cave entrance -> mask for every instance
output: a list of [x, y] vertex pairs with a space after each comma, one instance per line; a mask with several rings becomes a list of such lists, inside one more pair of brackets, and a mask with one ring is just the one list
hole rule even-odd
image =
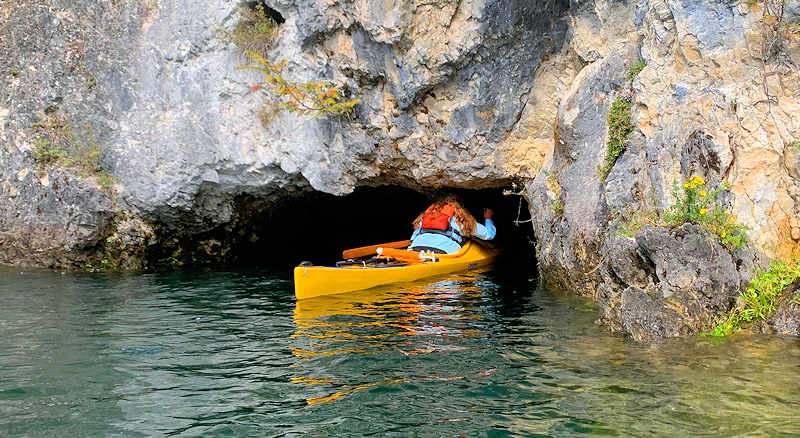
[[259, 9], [263, 10], [265, 15], [274, 22], [279, 25], [285, 23], [285, 18], [276, 10], [271, 7], [267, 4], [266, 0], [258, 0], [256, 1], [249, 1], [245, 3], [245, 4], [248, 9], [253, 11]]
[[250, 235], [258, 236], [257, 240], [249, 239], [233, 252], [240, 265], [288, 270], [302, 261], [309, 261], [316, 265], [330, 265], [339, 260], [343, 249], [408, 239], [413, 231], [411, 223], [432, 201], [448, 193], [458, 194], [478, 221], [483, 222], [483, 207], [493, 208], [497, 231], [496, 243], [504, 248], [504, 257], [496, 264], [496, 271], [503, 275], [513, 275], [526, 282], [535, 275], [535, 264], [532, 227], [527, 222], [517, 225], [514, 221], [529, 219], [528, 204], [518, 195], [506, 196], [500, 188], [473, 190], [455, 189], [421, 192], [398, 186], [358, 187], [353, 193], [345, 196], [335, 196], [316, 192], [286, 199], [256, 214], [250, 214]]

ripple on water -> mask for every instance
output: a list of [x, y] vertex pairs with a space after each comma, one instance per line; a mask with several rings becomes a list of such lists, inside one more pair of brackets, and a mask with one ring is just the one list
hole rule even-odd
[[792, 436], [800, 433], [799, 342], [795, 339], [743, 335], [720, 342], [704, 338], [672, 340], [652, 345], [638, 345], [607, 333], [593, 323], [597, 316], [588, 303], [539, 290], [522, 294], [507, 290], [487, 275], [456, 276], [436, 281], [294, 302], [290, 282], [270, 272], [223, 272], [128, 275], [24, 273], [0, 271], [0, 431], [11, 436], [219, 436], [410, 436], [572, 436], [595, 435], [642, 436], [724, 436], [742, 434]]

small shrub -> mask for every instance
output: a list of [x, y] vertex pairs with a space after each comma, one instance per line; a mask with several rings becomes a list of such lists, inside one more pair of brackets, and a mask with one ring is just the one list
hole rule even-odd
[[553, 193], [554, 199], [551, 200], [550, 205], [554, 212], [558, 216], [562, 216], [564, 211], [564, 203], [560, 198], [562, 189], [555, 174], [548, 174], [546, 181], [547, 186], [549, 191]]
[[282, 75], [285, 61], [275, 64], [257, 52], [247, 50], [246, 54], [251, 60], [250, 64], [238, 68], [252, 70], [262, 73], [265, 85], [254, 85], [249, 88], [254, 91], [265, 89], [271, 93], [277, 100], [280, 108], [303, 115], [312, 115], [316, 118], [329, 115], [350, 115], [355, 105], [361, 103], [361, 99], [347, 99], [339, 88], [328, 82], [311, 82], [297, 83], [286, 80]]
[[112, 188], [117, 182], [117, 178], [113, 175], [107, 171], [101, 169], [96, 175], [97, 180], [100, 185], [105, 188], [108, 189]]
[[629, 67], [629, 81], [633, 81], [639, 73], [643, 70], [646, 65], [646, 63], [642, 60], [641, 60]]
[[237, 46], [248, 59], [248, 63], [237, 68], [257, 71], [263, 74], [264, 83], [250, 86], [251, 91], [266, 90], [276, 100], [258, 112], [257, 117], [262, 126], [267, 127], [273, 119], [276, 112], [281, 109], [305, 115], [312, 115], [316, 118], [331, 115], [351, 115], [354, 106], [362, 101], [358, 99], [348, 99], [340, 88], [328, 82], [311, 82], [295, 83], [283, 78], [283, 70], [287, 62], [273, 62], [267, 58], [267, 54], [277, 35], [278, 24], [271, 16], [263, 2], [258, 2], [253, 8], [242, 8], [238, 10], [239, 20], [231, 30], [221, 28], [217, 30], [216, 35], [221, 41]]
[[625, 149], [625, 143], [629, 135], [633, 131], [634, 127], [631, 121], [631, 102], [625, 99], [618, 98], [612, 104], [608, 117], [608, 138], [605, 164], [599, 168], [601, 180], [605, 180], [605, 178], [613, 167], [617, 159]]
[[561, 190], [561, 188], [557, 178], [555, 174], [549, 174], [546, 179], [546, 183], [549, 189], [554, 193], [556, 197], [560, 196]]
[[678, 226], [688, 222], [700, 225], [712, 233], [716, 234], [724, 245], [730, 249], [741, 248], [746, 242], [746, 236], [747, 226], [736, 222], [730, 211], [722, 209], [716, 202], [718, 195], [723, 188], [717, 188], [708, 193], [704, 188], [706, 182], [700, 176], [694, 176], [682, 184], [682, 188], [678, 186], [677, 181], [673, 185], [673, 197], [676, 203], [664, 212], [663, 218], [668, 225]]
[[20, 69], [16, 66], [12, 66], [10, 69], [10, 71], [11, 75], [15, 77], [19, 75], [20, 73]]
[[564, 205], [560, 198], [558, 198], [551, 201], [551, 207], [556, 215], [558, 216], [562, 216], [564, 211]]
[[515, 182], [511, 182], [511, 189], [504, 189], [502, 193], [505, 196], [519, 196], [523, 197], [527, 196], [527, 192], [524, 186]]
[[775, 311], [780, 302], [782, 291], [800, 277], [800, 265], [796, 259], [790, 262], [776, 261], [765, 271], [758, 270], [748, 289], [739, 293], [743, 305], [731, 311], [729, 315], [708, 334], [714, 336], [725, 336], [738, 331], [743, 323], [748, 323], [754, 320], [763, 320]]
[[101, 162], [102, 148], [89, 125], [85, 123], [81, 137], [75, 134], [71, 125], [63, 117], [52, 116], [44, 120], [36, 123], [32, 126], [36, 133], [33, 143], [32, 156], [38, 168], [42, 169], [48, 166], [57, 165], [78, 169], [84, 178], [90, 176], [96, 177], [98, 183], [108, 189], [116, 183], [115, 177], [105, 170]]
[[34, 160], [37, 164], [39, 166], [43, 168], [64, 158], [66, 158], [67, 152], [53, 144], [48, 138], [44, 138], [39, 135], [34, 140], [34, 146], [32, 152]]
[[265, 57], [271, 47], [277, 34], [277, 24], [273, 19], [269, 17], [263, 3], [259, 3], [253, 8], [242, 7], [238, 9], [239, 19], [232, 30], [221, 28], [217, 30], [217, 37], [223, 42], [236, 45], [244, 53], [248, 51], [256, 52]]

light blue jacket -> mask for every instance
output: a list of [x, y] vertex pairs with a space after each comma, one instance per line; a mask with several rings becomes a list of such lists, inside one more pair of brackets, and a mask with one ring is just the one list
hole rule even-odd
[[[429, 233], [421, 232], [421, 225], [412, 233], [410, 247], [420, 246], [437, 248], [442, 250], [449, 254], [456, 253], [462, 248], [456, 241], [447, 236], [436, 233]], [[475, 237], [483, 240], [490, 240], [494, 238], [496, 234], [496, 229], [491, 219], [485, 219], [485, 225], [476, 222], [475, 230], [472, 232], [471, 237]], [[455, 217], [452, 217], [449, 222], [450, 227], [460, 234], [461, 229], [457, 223]]]

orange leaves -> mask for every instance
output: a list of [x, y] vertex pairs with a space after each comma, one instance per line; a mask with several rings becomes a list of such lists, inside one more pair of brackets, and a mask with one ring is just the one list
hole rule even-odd
[[[315, 118], [328, 115], [349, 115], [352, 111], [354, 106], [361, 103], [361, 99], [345, 99], [342, 91], [333, 84], [325, 82], [314, 82], [296, 83], [286, 80], [282, 75], [286, 62], [273, 63], [255, 51], [246, 51], [245, 55], [252, 60], [250, 64], [238, 67], [244, 69], [260, 72], [264, 79], [264, 85], [269, 87], [269, 91], [282, 108], [290, 112], [294, 112], [304, 115], [311, 115]], [[261, 85], [253, 85], [249, 87], [253, 91], [265, 87]]]

